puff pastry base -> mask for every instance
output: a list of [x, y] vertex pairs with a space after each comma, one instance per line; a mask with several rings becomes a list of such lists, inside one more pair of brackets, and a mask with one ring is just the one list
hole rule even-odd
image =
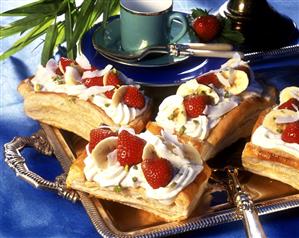
[[198, 202], [206, 188], [208, 179], [210, 177], [211, 171], [209, 167], [205, 164], [203, 171], [197, 176], [195, 180], [179, 193], [174, 202], [170, 205], [163, 204], [153, 199], [149, 199], [145, 196], [145, 192], [143, 188], [124, 188], [119, 192], [114, 191], [113, 188], [106, 188], [100, 187], [94, 182], [90, 182], [86, 180], [83, 170], [84, 168], [84, 160], [86, 156], [86, 153], [82, 153], [80, 157], [73, 163], [68, 174], [67, 181], [67, 186], [73, 189], [85, 192], [95, 197], [120, 203], [150, 212], [162, 218], [167, 221], [178, 221], [186, 219], [196, 207]]
[[[31, 84], [30, 79], [23, 80], [18, 87], [19, 92], [24, 98], [24, 109], [26, 114], [30, 117], [34, 119], [53, 126], [59, 128], [72, 132], [89, 141], [89, 134], [91, 130], [98, 127], [103, 124], [110, 126], [116, 126], [112, 119], [99, 107], [89, 101], [85, 101], [73, 96], [69, 96], [63, 93], [39, 92], [34, 91]], [[128, 126], [134, 128], [137, 133], [142, 131], [145, 127], [146, 123], [150, 120], [151, 114], [151, 106], [150, 104], [145, 112], [130, 122]]]
[[[266, 149], [248, 142], [245, 147], [242, 153], [242, 163], [244, 168], [249, 171], [253, 173], [257, 174], [277, 180], [290, 185], [295, 188], [299, 190], [299, 159], [292, 155], [280, 150], [274, 149]], [[269, 110], [265, 110], [260, 116], [255, 125], [254, 130], [261, 125], [264, 117]]]

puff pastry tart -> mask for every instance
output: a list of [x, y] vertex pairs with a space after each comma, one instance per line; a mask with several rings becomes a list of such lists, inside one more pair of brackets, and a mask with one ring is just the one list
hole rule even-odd
[[200, 153], [203, 160], [205, 161], [212, 157], [219, 151], [235, 142], [240, 138], [250, 136], [252, 128], [260, 112], [267, 107], [273, 104], [273, 99], [275, 95], [275, 88], [264, 88], [254, 79], [253, 74], [248, 65], [240, 59], [239, 55], [237, 55], [225, 63], [220, 69], [208, 72], [208, 73], [186, 82], [178, 87], [176, 94], [168, 97], [160, 104], [158, 113], [155, 122], [148, 123], [148, 129], [152, 131], [158, 130], [162, 128], [171, 133], [178, 135], [181, 141], [192, 145], [196, 147]]
[[97, 127], [102, 124], [117, 126], [127, 125], [139, 132], [143, 130], [147, 121], [150, 119], [151, 111], [151, 102], [140, 90], [138, 85], [133, 85], [133, 82], [122, 74], [114, 69], [109, 65], [102, 70], [99, 70], [91, 66], [85, 57], [82, 55], [74, 61], [66, 58], [61, 58], [58, 64], [52, 59], [47, 63], [45, 67], [40, 66], [33, 78], [22, 81], [18, 88], [19, 92], [24, 98], [24, 104], [25, 112], [29, 117], [54, 126], [60, 128], [70, 131], [88, 140], [90, 130]]
[[74, 189], [88, 193], [93, 196], [103, 199], [110, 200], [150, 212], [168, 221], [176, 221], [186, 219], [195, 208], [206, 187], [207, 182], [211, 172], [207, 166], [200, 158], [198, 151], [191, 146], [182, 144], [178, 141], [176, 136], [168, 134], [162, 130], [160, 135], [155, 135], [147, 131], [140, 134], [135, 134], [133, 129], [121, 128], [116, 132], [106, 127], [101, 127], [90, 132], [90, 141], [86, 148], [86, 153], [83, 153], [72, 165], [68, 174], [67, 181], [67, 185]]
[[299, 87], [289, 87], [282, 90], [280, 94], [280, 105], [264, 111], [260, 116], [256, 123], [250, 142], [246, 144], [242, 154], [242, 162], [244, 167], [251, 172], [277, 180], [288, 184], [299, 190], [299, 106]]

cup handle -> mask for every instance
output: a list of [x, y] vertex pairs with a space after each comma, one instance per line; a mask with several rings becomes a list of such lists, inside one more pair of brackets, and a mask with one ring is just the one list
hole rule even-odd
[[187, 32], [188, 26], [187, 20], [183, 13], [175, 12], [169, 16], [168, 23], [168, 27], [171, 28], [171, 26], [174, 20], [177, 20], [181, 22], [182, 26], [182, 28], [180, 32], [174, 38], [170, 40], [170, 43], [174, 43], [181, 39], [186, 32]]

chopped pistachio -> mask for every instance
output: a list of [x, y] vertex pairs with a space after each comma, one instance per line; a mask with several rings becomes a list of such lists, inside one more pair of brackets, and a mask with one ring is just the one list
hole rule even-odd
[[57, 76], [52, 80], [57, 84], [64, 84], [64, 81], [62, 77], [61, 76]]
[[125, 165], [125, 166], [124, 168], [127, 173], [129, 170], [129, 165]]
[[41, 91], [42, 87], [42, 85], [40, 84], [34, 84], [34, 91]]
[[171, 189], [172, 188], [176, 187], [177, 183], [175, 182], [174, 182], [170, 184]]
[[134, 183], [137, 182], [138, 178], [137, 180], [137, 177], [133, 176], [135, 177], [132, 177], [132, 180]]
[[104, 103], [105, 107], [109, 107], [110, 105], [110, 103], [105, 103], [105, 105]]
[[229, 98], [230, 96], [229, 92], [225, 92], [224, 97], [225, 98]]
[[284, 131], [280, 128], [278, 128], [275, 130], [279, 133], [282, 133]]
[[199, 123], [199, 121], [197, 120], [193, 120], [194, 123], [198, 125]]
[[122, 187], [119, 185], [118, 185], [114, 187], [114, 191], [117, 192], [121, 192], [122, 191]]
[[180, 133], [181, 135], [185, 132], [186, 128], [185, 126], [182, 126], [179, 131], [179, 135]]
[[138, 169], [137, 165], [133, 165], [133, 169], [137, 170]]

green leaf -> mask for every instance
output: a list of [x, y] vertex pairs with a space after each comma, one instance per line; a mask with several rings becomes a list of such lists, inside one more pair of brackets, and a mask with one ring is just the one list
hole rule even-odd
[[46, 15], [51, 14], [56, 14], [58, 9], [60, 8], [61, 4], [63, 4], [63, 1], [59, 1], [53, 0], [52, 1], [46, 0], [39, 0], [41, 1], [36, 1], [11, 10], [9, 10], [0, 14], [0, 16], [27, 16], [33, 14], [37, 14], [41, 15], [42, 14]]
[[232, 27], [232, 23], [231, 23], [230, 19], [225, 18], [221, 17], [221, 19], [220, 19], [222, 23], [223, 27], [221, 34], [221, 36], [220, 36], [222, 41], [234, 44], [241, 44], [243, 43], [245, 39], [242, 33], [233, 29]]
[[20, 32], [24, 32], [33, 27], [40, 24], [41, 23], [45, 20], [45, 16], [43, 17], [40, 16], [42, 15], [30, 15], [14, 22], [5, 27], [1, 27], [0, 30], [0, 39], [2, 39]]
[[0, 56], [0, 60], [3, 60], [9, 57], [25, 47], [26, 46], [45, 33], [49, 26], [51, 25], [52, 21], [53, 20], [44, 20], [44, 22], [34, 28], [24, 36], [22, 37], [13, 44], [14, 45], [2, 54]]
[[55, 47], [56, 40], [58, 33], [56, 22], [54, 22], [47, 30], [43, 49], [42, 53], [41, 62], [42, 65], [46, 65], [47, 61], [53, 56], [54, 47]]
[[203, 16], [209, 15], [209, 11], [199, 8], [196, 8], [191, 10], [192, 12], [191, 14], [193, 18], [194, 19], [198, 17]]

